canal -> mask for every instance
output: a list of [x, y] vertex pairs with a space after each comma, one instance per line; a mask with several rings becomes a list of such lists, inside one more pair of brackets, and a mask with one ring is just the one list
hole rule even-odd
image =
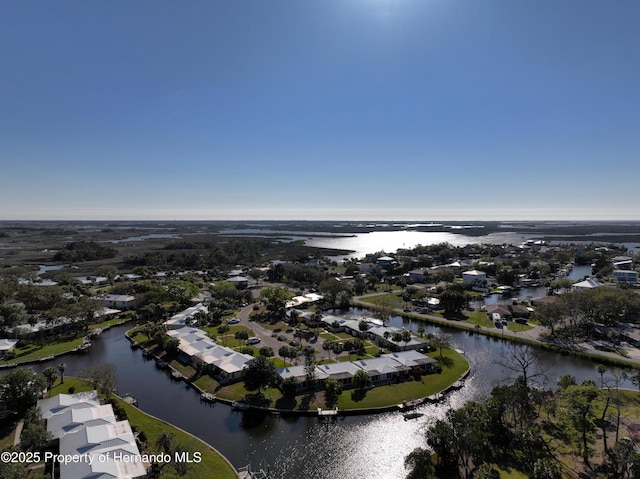
[[[68, 355], [50, 362], [37, 363], [32, 369], [39, 371], [62, 362], [67, 365], [65, 375], [72, 375], [81, 368], [98, 363], [111, 363], [117, 368], [119, 392], [135, 394], [142, 410], [176, 425], [212, 444], [237, 467], [248, 465], [269, 468], [275, 478], [327, 479], [333, 477], [400, 479], [405, 477], [404, 458], [414, 447], [424, 446], [424, 430], [436, 418], [443, 417], [449, 407], [457, 408], [466, 401], [486, 397], [493, 386], [505, 380], [505, 372], [498, 362], [509, 358], [507, 342], [456, 330], [444, 330], [451, 337], [452, 346], [464, 352], [472, 367], [472, 373], [463, 388], [450, 394], [444, 403], [424, 406], [419, 410], [424, 416], [408, 422], [398, 413], [340, 418], [336, 422], [320, 423], [316, 418], [306, 417], [289, 418], [255, 413], [239, 413], [222, 404], [209, 405], [201, 402], [198, 394], [183, 383], [172, 381], [167, 373], [156, 368], [154, 360], [144, 360], [140, 350], [132, 350], [124, 333], [131, 325], [112, 328], [95, 339], [88, 353], [81, 355]], [[595, 364], [572, 356], [542, 351], [539, 362], [546, 371], [549, 388], [564, 374], [573, 374], [579, 382], [588, 378], [599, 380]], [[418, 324], [399, 317], [390, 319], [390, 325], [417, 328]], [[426, 333], [437, 333], [444, 329], [434, 326], [426, 326]]]

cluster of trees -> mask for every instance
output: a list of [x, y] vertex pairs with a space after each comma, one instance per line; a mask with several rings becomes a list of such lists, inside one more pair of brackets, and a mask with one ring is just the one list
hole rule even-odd
[[[132, 266], [142, 266], [156, 270], [190, 269], [195, 270], [222, 270], [232, 268], [239, 264], [259, 264], [262, 260], [262, 253], [269, 242], [261, 241], [243, 240], [245, 241], [232, 241], [216, 244], [193, 243], [187, 242], [176, 243], [165, 247], [165, 251], [146, 252], [144, 255], [128, 257], [126, 263]], [[179, 246], [185, 247], [179, 251], [175, 251]]]
[[108, 247], [96, 242], [90, 241], [79, 241], [69, 243], [55, 253], [53, 260], [63, 262], [78, 262], [98, 260], [113, 258], [118, 254], [117, 249]]
[[[516, 469], [535, 479], [560, 479], [564, 476], [559, 458], [568, 448], [583, 461], [586, 477], [601, 479], [635, 478], [640, 474], [640, 457], [629, 440], [620, 439], [620, 395], [617, 385], [621, 377], [616, 378], [615, 387], [602, 381], [602, 388], [589, 380], [577, 385], [575, 378], [568, 375], [558, 381], [559, 388], [555, 391], [533, 388], [523, 375], [509, 385], [494, 387], [488, 400], [467, 402], [461, 409], [448, 411], [445, 418], [437, 420], [426, 432], [426, 442], [430, 449], [418, 448], [405, 457], [405, 466], [411, 470], [407, 479], [453, 478], [500, 478], [496, 465]], [[590, 463], [595, 453], [596, 432], [600, 428], [603, 441], [604, 460], [599, 464]], [[437, 456], [437, 463], [432, 462], [432, 452]], [[604, 376], [605, 369], [601, 367], [597, 370]]]
[[536, 317], [542, 325], [550, 328], [552, 334], [556, 333], [558, 329], [562, 328], [569, 338], [578, 339], [589, 337], [597, 324], [614, 327], [622, 322], [636, 321], [640, 315], [640, 296], [629, 290], [609, 288], [596, 288], [589, 290], [568, 292], [558, 296], [555, 302], [536, 307]]

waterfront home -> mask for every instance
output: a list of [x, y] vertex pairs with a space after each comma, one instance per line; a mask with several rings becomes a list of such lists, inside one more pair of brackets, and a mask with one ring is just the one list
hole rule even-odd
[[62, 411], [49, 417], [47, 421], [47, 431], [50, 432], [54, 439], [58, 439], [68, 434], [74, 433], [86, 426], [96, 426], [115, 422], [116, 420], [112, 406], [108, 404], [82, 408], [72, 407], [66, 408]]
[[470, 270], [462, 272], [462, 278], [464, 283], [470, 285], [481, 285], [486, 284], [487, 276], [485, 272], [477, 270]]
[[93, 298], [100, 304], [105, 307], [111, 308], [122, 309], [129, 309], [135, 305], [136, 299], [134, 296], [130, 295], [103, 294]]
[[317, 366], [321, 375], [327, 379], [330, 378], [334, 379], [344, 386], [350, 386], [355, 373], [361, 369], [352, 362], [339, 362], [335, 363], [325, 364]]
[[604, 286], [605, 285], [594, 278], [587, 278], [586, 280], [573, 284], [572, 289], [574, 291], [582, 291]]
[[392, 357], [384, 356], [365, 359], [354, 361], [354, 364], [361, 369], [365, 371], [372, 381], [374, 383], [388, 383], [401, 376], [407, 375], [410, 370], [410, 368], [396, 361]]
[[[358, 360], [350, 362], [341, 362], [319, 365], [315, 367], [314, 374], [317, 385], [329, 378], [335, 379], [347, 387], [351, 385], [354, 376], [360, 370], [364, 370], [371, 379], [373, 383], [384, 384], [396, 379], [407, 377], [412, 369], [417, 368], [426, 373], [431, 373], [435, 371], [436, 360], [416, 351], [412, 350], [385, 354], [379, 357]], [[310, 387], [305, 366], [290, 366], [278, 369], [278, 374], [283, 381], [291, 377], [295, 378], [302, 389]]]
[[528, 308], [518, 305], [511, 305], [496, 304], [492, 305], [487, 305], [485, 308], [488, 316], [493, 320], [505, 320], [510, 321], [516, 318], [527, 318], [530, 316], [530, 312]]
[[53, 397], [40, 400], [38, 403], [41, 413], [43, 419], [47, 419], [56, 414], [69, 408], [89, 408], [99, 406], [100, 404], [96, 390], [72, 394], [60, 394]]
[[288, 309], [302, 306], [303, 305], [308, 305], [316, 303], [324, 299], [324, 296], [320, 295], [316, 293], [309, 293], [304, 295], [293, 297], [290, 301], [286, 302], [285, 307]]
[[413, 350], [409, 350], [405, 351], [402, 351], [383, 354], [382, 357], [387, 357], [391, 358], [405, 367], [411, 368], [417, 367], [421, 369], [422, 371], [430, 373], [435, 371], [436, 360], [417, 351]]
[[409, 341], [404, 341], [396, 342], [392, 339], [395, 334], [402, 333], [402, 329], [390, 326], [377, 326], [367, 330], [367, 336], [379, 344], [383, 344], [387, 347], [405, 351], [408, 350], [413, 350], [424, 349], [428, 347], [429, 343], [424, 339], [411, 335]]
[[188, 325], [195, 315], [200, 312], [205, 314], [209, 312], [207, 308], [204, 304], [200, 303], [176, 314], [164, 323], [168, 330], [181, 328]]
[[236, 352], [232, 349], [220, 345], [208, 336], [206, 332], [197, 328], [189, 327], [184, 327], [167, 331], [167, 335], [179, 339], [178, 350], [188, 363], [197, 368], [199, 364], [203, 364], [205, 368], [211, 372], [219, 381], [224, 382], [236, 381], [242, 379], [242, 371], [246, 365], [253, 357], [249, 355]]
[[18, 339], [0, 339], [0, 358], [4, 357], [9, 352], [14, 350], [16, 346], [19, 341]]
[[55, 463], [59, 470], [54, 471], [56, 477], [71, 477], [81, 479], [104, 477], [116, 479], [130, 479], [147, 476], [143, 462], [133, 460], [140, 455], [129, 421], [117, 421], [111, 405], [100, 405], [97, 390], [69, 395], [63, 394], [38, 401], [38, 407], [47, 423], [47, 429], [58, 442], [59, 453], [71, 457], [87, 457], [86, 461], [74, 461]]

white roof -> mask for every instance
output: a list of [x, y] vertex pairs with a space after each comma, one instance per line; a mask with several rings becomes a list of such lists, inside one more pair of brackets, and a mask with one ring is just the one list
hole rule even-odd
[[39, 400], [37, 404], [41, 411], [43, 419], [47, 419], [55, 414], [57, 414], [68, 408], [88, 408], [101, 405], [100, 404], [96, 390], [67, 395], [69, 394], [60, 394], [51, 398]]
[[176, 314], [164, 323], [167, 327], [172, 328], [179, 328], [185, 326], [187, 319], [193, 317], [196, 313], [200, 312], [207, 313], [208, 311], [207, 307], [204, 304], [200, 303]]
[[63, 411], [48, 418], [47, 423], [47, 430], [51, 433], [54, 438], [59, 438], [65, 435], [79, 430], [87, 426], [96, 426], [117, 422], [111, 404], [97, 406], [80, 408], [67, 408]]
[[486, 276], [486, 273], [482, 271], [476, 270], [469, 270], [471, 271], [466, 271], [462, 273], [463, 275], [474, 276]]
[[9, 351], [13, 349], [19, 341], [18, 339], [0, 339], [0, 351], [8, 352]]
[[585, 280], [577, 283], [572, 284], [574, 288], [583, 289], [594, 288], [604, 286], [604, 284], [593, 278], [589, 278]]
[[380, 357], [355, 361], [354, 364], [361, 369], [365, 371], [369, 375], [376, 375], [391, 374], [399, 371], [403, 369], [401, 364], [396, 361], [392, 358], [380, 356]]

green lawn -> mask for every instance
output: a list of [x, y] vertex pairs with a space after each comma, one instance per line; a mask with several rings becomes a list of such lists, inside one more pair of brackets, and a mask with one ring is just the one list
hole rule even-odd
[[[443, 356], [445, 365], [441, 374], [424, 375], [421, 381], [409, 381], [394, 385], [378, 386], [363, 394], [352, 389], [344, 390], [338, 400], [338, 406], [341, 410], [374, 408], [394, 405], [409, 400], [426, 397], [441, 391], [457, 381], [468, 368], [469, 364], [462, 355], [451, 349], [444, 349]], [[314, 410], [318, 407], [326, 407], [323, 391], [299, 393], [295, 398], [284, 398], [279, 390], [274, 388], [269, 388], [263, 392], [268, 402], [267, 407], [298, 410]], [[232, 401], [239, 400], [251, 395], [252, 393], [246, 390], [243, 383], [239, 382], [221, 388], [216, 394], [220, 398]], [[439, 359], [439, 352], [429, 353], [429, 356]], [[347, 356], [338, 359], [349, 360]]]
[[519, 332], [526, 331], [533, 328], [534, 327], [527, 324], [521, 324], [516, 322], [510, 321], [507, 324], [507, 329], [514, 332]]
[[41, 347], [33, 344], [27, 346], [23, 348], [16, 348], [15, 351], [16, 355], [14, 358], [0, 361], [0, 364], [15, 363], [21, 363], [64, 353], [74, 350], [78, 346], [83, 343], [84, 339], [83, 337], [76, 338], [55, 343], [45, 345]]
[[371, 303], [375, 305], [387, 304], [393, 308], [398, 308], [402, 309], [405, 305], [405, 301], [396, 293], [384, 293], [381, 294], [365, 297], [361, 299], [362, 302]]
[[467, 322], [474, 325], [479, 325], [483, 327], [491, 328], [495, 327], [494, 323], [488, 317], [485, 311], [478, 309], [469, 315], [466, 321]]

